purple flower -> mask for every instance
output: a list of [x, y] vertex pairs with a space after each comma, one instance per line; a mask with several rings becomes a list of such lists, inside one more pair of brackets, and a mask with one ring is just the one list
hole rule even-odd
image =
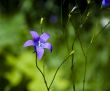
[[105, 7], [110, 5], [110, 0], [102, 0], [102, 6]]
[[50, 35], [47, 33], [43, 33], [40, 37], [37, 32], [33, 31], [30, 31], [30, 33], [32, 36], [33, 40], [29, 40], [24, 43], [24, 47], [30, 46], [34, 46], [34, 50], [37, 54], [39, 61], [41, 59], [44, 53], [44, 48], [46, 48], [50, 50], [52, 53], [52, 45], [46, 41], [49, 39]]

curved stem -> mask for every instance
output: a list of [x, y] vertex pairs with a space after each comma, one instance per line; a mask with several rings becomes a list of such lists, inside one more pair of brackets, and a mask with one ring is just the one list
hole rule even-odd
[[90, 45], [94, 43], [92, 42], [96, 41], [94, 39], [97, 39], [99, 35], [103, 32], [104, 32], [104, 31], [108, 26], [109, 24], [110, 26], [110, 21], [97, 33], [97, 34], [93, 36], [93, 38], [92, 37]]
[[38, 68], [37, 61], [37, 53], [36, 56], [36, 66], [39, 71], [41, 74], [44, 80], [45, 86], [46, 84], [47, 91], [49, 91], [50, 90], [47, 84], [47, 82], [45, 76], [39, 67]]
[[61, 67], [67, 60], [74, 52], [74, 50], [72, 50], [72, 52], [64, 59], [55, 72], [55, 73], [51, 82], [49, 86], [49, 90], [52, 85], [58, 72]]

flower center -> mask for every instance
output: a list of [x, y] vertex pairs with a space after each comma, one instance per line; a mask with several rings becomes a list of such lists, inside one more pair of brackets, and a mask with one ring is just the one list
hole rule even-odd
[[41, 42], [39, 40], [38, 42], [38, 47], [42, 46], [41, 45]]

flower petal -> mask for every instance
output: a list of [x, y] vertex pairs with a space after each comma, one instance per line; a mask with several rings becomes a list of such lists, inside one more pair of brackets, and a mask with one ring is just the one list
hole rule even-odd
[[107, 5], [105, 4], [105, 0], [103, 0], [102, 3], [103, 6]]
[[25, 47], [30, 46], [34, 46], [34, 42], [31, 40], [29, 40], [25, 42], [23, 46]]
[[33, 39], [35, 39], [39, 38], [39, 37], [38, 33], [34, 31], [30, 31], [30, 35], [31, 34]]
[[37, 54], [39, 61], [41, 59], [44, 53], [44, 49], [40, 47], [38, 47], [37, 50]]
[[108, 6], [110, 5], [110, 0], [103, 0], [102, 2], [102, 6], [105, 6], [103, 7]]
[[43, 33], [40, 37], [40, 41], [46, 42], [50, 36], [48, 33]]
[[49, 43], [45, 43], [43, 46], [43, 48], [47, 48], [48, 49], [52, 52], [52, 45]]

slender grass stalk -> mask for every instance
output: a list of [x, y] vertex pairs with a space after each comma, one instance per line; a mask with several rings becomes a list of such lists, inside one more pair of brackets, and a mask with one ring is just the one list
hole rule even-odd
[[87, 65], [87, 56], [85, 52], [81, 41], [79, 35], [79, 34], [78, 32], [78, 36], [77, 36], [82, 50], [83, 54], [85, 58], [85, 67], [84, 65], [85, 69], [84, 67], [84, 72], [83, 85], [83, 91], [85, 91], [85, 83], [86, 77]]
[[100, 31], [100, 32], [95, 35], [93, 35], [93, 37], [91, 39], [89, 46], [88, 46], [86, 54], [88, 54], [90, 46], [94, 44], [95, 41], [102, 32], [104, 32], [104, 31], [108, 26], [109, 24], [110, 26], [110, 20]]
[[[86, 71], [87, 67], [86, 68], [87, 64], [87, 56], [85, 52], [80, 38], [79, 34], [80, 26], [78, 30], [76, 33], [75, 41], [77, 38], [80, 44], [81, 48], [81, 49], [85, 58], [85, 61], [84, 72], [83, 85], [83, 91], [85, 90], [85, 83], [86, 77], [86, 73], [87, 69]], [[73, 25], [72, 20], [70, 18], [70, 20], [72, 24], [73, 27]]]
[[47, 91], [50, 91], [49, 86], [48, 88], [47, 82], [45, 76], [37, 64], [37, 52], [36, 55], [36, 66], [38, 70], [41, 74], [44, 80], [45, 85], [47, 89]]
[[[83, 91], [85, 91], [85, 82], [86, 78], [87, 66], [87, 55], [85, 54], [89, 52], [88, 51], [87, 49], [87, 52], [85, 53], [84, 49], [83, 48], [82, 43], [79, 36], [79, 30], [77, 36], [77, 37], [81, 46], [82, 51], [85, 58], [85, 66], [84, 70], [85, 68], [84, 73], [83, 86]], [[89, 48], [94, 41], [94, 39], [96, 39], [103, 31], [110, 23], [110, 22], [109, 20], [108, 24], [106, 24], [102, 30], [95, 36], [94, 37], [92, 40], [92, 41], [89, 46], [88, 48], [89, 50]]]
[[[93, 44], [95, 38], [96, 39], [103, 31], [110, 23], [110, 22], [109, 20], [108, 24], [106, 24], [102, 30], [95, 36], [94, 35], [89, 46], [88, 47], [87, 52], [85, 52], [83, 47], [82, 44], [82, 43], [79, 36], [79, 32], [80, 28], [81, 28], [82, 28], [87, 19], [91, 12], [86, 14], [88, 15], [85, 17], [84, 21], [82, 21], [82, 20], [84, 13], [81, 17], [81, 27], [79, 25], [78, 32], [77, 31], [75, 39], [78, 38], [82, 51], [85, 58], [85, 67], [84, 65], [85, 69], [84, 67], [84, 73], [83, 86], [83, 91], [85, 90], [85, 82], [86, 78], [87, 66], [87, 55], [86, 55], [88, 52], [89, 47]], [[72, 21], [69, 16], [69, 20], [71, 21], [73, 27], [73, 25]], [[85, 11], [85, 14], [86, 12], [88, 9], [88, 7]], [[73, 60], [73, 58], [71, 59]], [[71, 62], [73, 63], [73, 61]], [[82, 24], [82, 22], [83, 22], [83, 23]]]
[[61, 67], [67, 60], [73, 53], [74, 55], [74, 50], [72, 50], [69, 55], [65, 58], [56, 70], [52, 80], [49, 86], [49, 90], [50, 89], [53, 83], [58, 72]]
[[[85, 87], [85, 81], [87, 68], [87, 55], [85, 53], [83, 49], [82, 44], [80, 40], [81, 39], [79, 39], [81, 46], [83, 53], [85, 57], [85, 69], [84, 73], [83, 86], [83, 91], [84, 91]], [[110, 23], [110, 22], [109, 20], [108, 24], [106, 24], [102, 30], [95, 36], [93, 38], [88, 48], [89, 50], [89, 48], [93, 43], [95, 38], [96, 39], [103, 31]], [[88, 49], [87, 52], [86, 53], [88, 53]]]
[[93, 43], [94, 39], [96, 39], [103, 31], [104, 33], [104, 31], [108, 26], [109, 24], [110, 26], [110, 21], [101, 29], [103, 30], [99, 31], [99, 32], [96, 36], [95, 34], [91, 40], [91, 45]]
[[65, 61], [62, 61], [62, 62], [55, 72], [55, 73], [51, 82], [49, 86], [48, 87], [47, 82], [44, 74], [41, 70], [37, 64], [37, 53], [36, 56], [36, 66], [38, 70], [41, 74], [44, 80], [45, 85], [47, 89], [47, 91], [50, 91], [50, 89], [53, 83], [58, 72], [61, 67], [67, 60], [72, 54], [73, 56], [74, 50], [72, 50], [68, 56], [63, 60]]
[[74, 70], [73, 72], [74, 66], [74, 54], [72, 54], [71, 66], [72, 78], [73, 85], [72, 88], [73, 86], [73, 91], [75, 91], [75, 85], [73, 81], [73, 74]]
[[[72, 78], [73, 86], [72, 84], [73, 90], [74, 91], [75, 91], [75, 83], [73, 81], [73, 75], [74, 69], [73, 71], [74, 67], [74, 54], [72, 54], [71, 65]], [[73, 50], [74, 44], [76, 39], [74, 39], [72, 46], [72, 50]]]

